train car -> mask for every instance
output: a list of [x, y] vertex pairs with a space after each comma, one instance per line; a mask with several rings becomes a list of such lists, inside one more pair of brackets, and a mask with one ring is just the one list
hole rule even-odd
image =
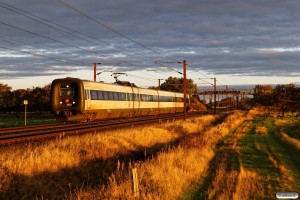
[[[52, 112], [56, 115], [57, 121], [66, 122], [82, 122], [91, 121], [97, 119], [116, 118], [153, 115], [170, 113], [183, 112], [184, 110], [184, 101], [183, 94], [179, 93], [148, 89], [144, 89], [136, 87], [88, 81], [75, 78], [65, 78], [63, 79], [57, 79], [52, 82], [51, 89], [51, 102]], [[187, 108], [189, 108], [189, 99], [187, 95]]]

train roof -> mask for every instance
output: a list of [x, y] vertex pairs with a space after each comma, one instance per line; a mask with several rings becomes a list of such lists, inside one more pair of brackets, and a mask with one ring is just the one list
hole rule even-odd
[[[56, 79], [52, 82], [56, 81], [65, 80], [69, 81], [67, 80], [78, 82], [83, 82], [83, 83], [85, 82], [93, 84], [103, 84], [113, 86], [111, 85], [118, 86], [126, 88], [132, 88], [132, 87], [144, 90], [149, 90], [156, 91], [158, 90], [152, 89], [143, 88], [131, 86], [127, 86], [114, 83], [97, 82], [95, 82], [90, 80], [86, 80], [77, 78], [69, 77], [65, 77], [67, 78]], [[184, 93], [170, 91], [160, 90], [162, 92], [170, 92], [179, 94], [183, 94]]]

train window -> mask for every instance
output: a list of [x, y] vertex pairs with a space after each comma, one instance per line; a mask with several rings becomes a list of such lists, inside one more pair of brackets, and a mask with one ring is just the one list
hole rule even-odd
[[159, 99], [160, 102], [173, 102], [175, 99], [173, 97], [165, 96], [160, 96]]
[[131, 93], [129, 93], [129, 97], [131, 101], [135, 100], [133, 98], [133, 94]]
[[103, 100], [103, 92], [101, 91], [97, 91], [98, 100]]
[[131, 101], [132, 97], [131, 99], [131, 94], [129, 93], [127, 93], [127, 100], [130, 101]]
[[107, 91], [103, 91], [103, 98], [104, 100], [108, 100], [109, 98], [108, 92]]
[[93, 90], [91, 90], [91, 99], [93, 100], [97, 100], [98, 99], [97, 95], [97, 91]]
[[120, 92], [118, 93], [119, 95], [119, 101], [124, 101], [124, 93]]
[[117, 92], [113, 92], [113, 97], [114, 95], [113, 99], [115, 100], [119, 100], [119, 96]]
[[152, 103], [153, 99], [153, 95], [150, 95], [150, 97], [149, 101], [151, 101]]
[[126, 99], [126, 93], [120, 93], [121, 97], [120, 100], [125, 101]]
[[70, 87], [66, 88], [61, 87], [60, 92], [60, 96], [63, 97], [69, 96], [67, 97], [72, 96], [73, 98], [74, 94], [74, 88], [68, 88]]
[[134, 101], [139, 101], [139, 95], [138, 94], [134, 94]]
[[108, 100], [113, 100], [113, 92], [108, 92], [109, 97]]

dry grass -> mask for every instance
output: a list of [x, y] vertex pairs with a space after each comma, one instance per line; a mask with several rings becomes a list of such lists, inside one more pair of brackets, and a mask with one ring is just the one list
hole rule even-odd
[[[223, 141], [219, 147], [218, 153], [214, 158], [210, 166], [210, 172], [208, 175], [211, 179], [211, 184], [207, 190], [206, 199], [223, 199], [221, 200], [229, 199], [235, 199], [243, 194], [239, 193], [244, 191], [237, 190], [241, 187], [240, 179], [244, 179], [243, 174], [241, 176], [240, 168], [239, 153], [240, 155], [241, 146], [238, 144], [240, 140], [250, 128], [252, 123], [248, 120], [253, 118], [248, 115], [246, 117], [242, 117], [238, 120], [235, 120], [236, 128], [232, 135], [223, 140]], [[242, 121], [246, 119], [246, 121]]]
[[235, 189], [237, 178], [239, 171], [235, 169], [233, 170], [228, 170], [228, 168], [230, 168], [231, 163], [228, 163], [228, 158], [227, 156], [223, 156], [220, 160], [218, 159], [216, 160], [217, 164], [216, 168], [214, 169], [213, 178], [212, 182], [207, 192], [208, 196], [208, 199], [232, 199], [232, 195]]
[[127, 151], [132, 151], [154, 146], [155, 144], [162, 143], [168, 143], [180, 137], [184, 134], [188, 134], [198, 132], [203, 129], [216, 119], [214, 116], [207, 116], [192, 120], [188, 120], [185, 124], [180, 121], [161, 124], [154, 126], [131, 128], [123, 130], [106, 131], [100, 134], [96, 134], [77, 136], [49, 142], [41, 145], [36, 145], [30, 144], [22, 146], [14, 146], [4, 149], [0, 156], [1, 166], [7, 168], [10, 172], [25, 175], [31, 175], [43, 172], [55, 172], [63, 168], [70, 168], [79, 165], [84, 160], [89, 160], [97, 158], [101, 158], [106, 159]]
[[282, 178], [282, 181], [279, 183], [281, 184], [283, 188], [291, 188], [291, 187], [288, 183], [291, 181], [293, 181], [293, 178], [287, 168], [275, 158], [273, 154], [265, 147], [267, 146], [263, 146], [259, 144], [255, 143], [255, 148], [260, 151], [267, 155], [268, 156], [268, 160], [271, 162], [274, 167], [278, 172]]
[[240, 169], [240, 172], [238, 176], [238, 181], [237, 183], [235, 192], [233, 194], [233, 199], [235, 200], [239, 200], [243, 199], [244, 200], [251, 199], [255, 199], [255, 197], [263, 197], [264, 195], [263, 187], [261, 187], [261, 178], [255, 171], [245, 170], [242, 166]]
[[298, 151], [300, 151], [300, 140], [293, 138], [289, 137], [286, 133], [282, 132], [280, 132], [281, 139], [285, 142], [290, 145]]
[[265, 127], [261, 126], [257, 126], [255, 129], [255, 133], [258, 134], [267, 134], [268, 133], [268, 129]]
[[[149, 156], [154, 156], [157, 152], [162, 150], [167, 146], [175, 145], [175, 141], [187, 135], [199, 132], [209, 127], [212, 122], [216, 120], [215, 116], [210, 115], [192, 119], [188, 119], [185, 123], [181, 121], [159, 124], [151, 126], [129, 128], [121, 130], [107, 131], [100, 134], [93, 134], [70, 137], [47, 142], [48, 143], [36, 144], [35, 143], [24, 145], [7, 147], [1, 148], [0, 161], [0, 200], [2, 195], [9, 195], [13, 199], [18, 199], [24, 197], [32, 198], [32, 195], [42, 195], [47, 197], [69, 193], [70, 185], [82, 191], [87, 187], [88, 182], [101, 183], [105, 183], [117, 167], [118, 159], [123, 160], [121, 165], [132, 160], [142, 160]], [[17, 185], [11, 184], [12, 182]]]
[[285, 119], [277, 119], [274, 123], [275, 126], [282, 126], [295, 124], [293, 121]]
[[[220, 125], [212, 127], [203, 133], [191, 136], [186, 138], [180, 142], [179, 146], [172, 148], [168, 148], [162, 151], [154, 157], [143, 162], [133, 164], [138, 168], [140, 187], [140, 199], [174, 199], [181, 195], [184, 190], [192, 183], [204, 176], [208, 169], [210, 160], [214, 157], [214, 149], [217, 142], [227, 134], [231, 129], [236, 128], [236, 120], [242, 120], [241, 113], [234, 113], [236, 114], [229, 117]], [[117, 175], [113, 175], [109, 185], [101, 190], [96, 190], [90, 191], [90, 195], [99, 194], [97, 195], [105, 198], [120, 199], [118, 198], [128, 199], [132, 198], [131, 184], [131, 180], [129, 175], [124, 178], [120, 181]], [[78, 191], [76, 198], [86, 197], [87, 193]]]
[[[235, 112], [223, 121], [212, 115], [189, 119], [185, 122], [177, 121], [149, 126], [139, 127], [110, 131], [106, 131], [102, 133], [68, 137], [40, 144], [35, 143], [1, 149], [0, 160], [0, 199], [32, 199], [36, 198], [73, 199], [132, 199], [132, 192], [130, 169], [137, 166], [140, 186], [140, 198], [145, 199], [170, 199], [178, 197], [191, 183], [204, 176], [208, 169], [210, 160], [214, 157], [214, 149], [218, 141], [239, 125], [244, 120], [242, 112]], [[218, 120], [217, 125], [211, 125]]]

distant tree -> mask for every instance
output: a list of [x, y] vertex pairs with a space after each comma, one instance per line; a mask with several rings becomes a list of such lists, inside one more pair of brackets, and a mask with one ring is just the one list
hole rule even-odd
[[148, 87], [148, 89], [151, 89], [158, 90], [158, 86], [152, 86]]
[[49, 84], [42, 87], [38, 87], [30, 89], [28, 95], [26, 97], [29, 101], [28, 109], [32, 111], [39, 111], [41, 112], [50, 111], [50, 84]]
[[254, 102], [259, 105], [265, 106], [269, 106], [267, 108], [272, 111], [281, 112], [281, 115], [284, 116], [286, 112], [291, 112], [293, 113], [300, 110], [300, 88], [296, 88], [295, 84], [289, 84], [285, 85], [277, 85], [273, 90], [272, 86], [268, 85], [266, 86], [258, 85], [255, 87]]
[[[165, 82], [161, 84], [160, 89], [163, 90], [168, 91], [179, 92], [183, 93], [183, 78], [169, 77]], [[187, 94], [191, 95], [196, 94], [197, 90], [197, 85], [195, 84], [194, 83], [192, 79], [187, 79]]]
[[5, 105], [7, 104], [6, 99], [11, 90], [11, 87], [6, 84], [4, 84], [0, 83], [0, 111], [3, 111], [1, 112], [5, 111]]
[[[205, 105], [200, 102], [199, 97], [198, 95], [197, 97], [197, 86], [192, 79], [187, 79], [187, 93], [190, 97], [190, 101], [191, 109], [194, 110], [206, 110], [206, 109]], [[183, 93], [183, 82], [184, 82], [183, 78], [169, 77], [165, 82], [161, 84], [160, 88], [161, 90], [177, 92]]]
[[0, 84], [0, 111], [3, 112], [16, 112], [23, 111], [24, 109], [24, 99], [28, 100], [28, 111], [50, 111], [50, 84], [46, 85], [43, 87], [38, 87], [30, 89], [24, 90], [26, 89], [19, 89], [12, 91], [10, 91], [11, 89], [12, 88], [6, 85]]
[[297, 110], [299, 110], [299, 88], [296, 88], [294, 84], [289, 84], [285, 85], [278, 85], [276, 86], [272, 95], [272, 98], [273, 106], [281, 111], [282, 116], [284, 116], [285, 112], [294, 112]]
[[274, 103], [272, 103], [272, 99], [273, 89], [271, 85], [257, 85], [255, 86], [254, 101], [255, 103], [261, 105], [266, 106], [270, 106]]

